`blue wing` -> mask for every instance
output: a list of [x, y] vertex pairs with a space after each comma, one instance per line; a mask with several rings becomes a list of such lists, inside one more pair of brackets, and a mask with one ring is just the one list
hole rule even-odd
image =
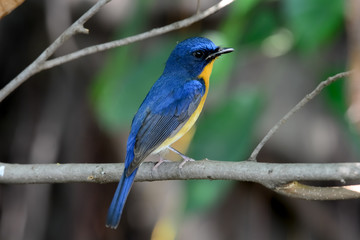
[[106, 227], [116, 228], [119, 223], [125, 202], [131, 188], [140, 163], [164, 141], [178, 132], [182, 126], [189, 118], [195, 110], [205, 92], [205, 87], [203, 79], [185, 81], [183, 85], [177, 86], [173, 84], [165, 79], [160, 78], [154, 85], [146, 97], [135, 116], [132, 123], [131, 131], [128, 138], [127, 147], [127, 152], [125, 162], [125, 169], [118, 185], [108, 212]]
[[142, 111], [146, 112], [141, 114], [142, 118], [141, 124], [136, 134], [134, 148], [134, 158], [128, 166], [126, 174], [130, 175], [134, 169], [136, 169], [144, 159], [161, 145], [166, 139], [175, 135], [187, 121], [199, 104], [205, 91], [205, 87], [202, 80], [191, 80], [184, 83], [184, 85], [176, 88], [173, 88], [165, 94], [155, 95], [152, 94], [143, 101], [147, 107]]

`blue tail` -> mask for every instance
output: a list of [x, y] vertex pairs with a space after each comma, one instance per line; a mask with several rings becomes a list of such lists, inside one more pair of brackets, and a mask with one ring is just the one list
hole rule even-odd
[[122, 176], [118, 185], [110, 206], [108, 212], [106, 224], [106, 227], [113, 228], [111, 229], [116, 229], [119, 223], [125, 203], [128, 196], [130, 190], [134, 181], [135, 176], [138, 170], [138, 168], [136, 168], [132, 173], [130, 176], [126, 177], [126, 175], [125, 170]]

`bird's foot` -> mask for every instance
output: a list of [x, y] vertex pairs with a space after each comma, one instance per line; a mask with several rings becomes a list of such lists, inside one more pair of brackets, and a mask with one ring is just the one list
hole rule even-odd
[[160, 158], [158, 162], [157, 162], [153, 168], [153, 170], [156, 170], [162, 163], [167, 162], [172, 162], [170, 160], [166, 160], [161, 157]]
[[186, 162], [191, 161], [195, 161], [195, 160], [189, 157], [188, 157], [177, 150], [173, 148], [170, 146], [167, 147], [167, 148], [177, 154], [183, 158], [183, 161], [180, 163], [179, 168], [181, 169]]
[[184, 165], [186, 162], [191, 161], [195, 161], [195, 160], [184, 155], [185, 156], [181, 156], [183, 157], [183, 161], [180, 163], [179, 168], [181, 169]]

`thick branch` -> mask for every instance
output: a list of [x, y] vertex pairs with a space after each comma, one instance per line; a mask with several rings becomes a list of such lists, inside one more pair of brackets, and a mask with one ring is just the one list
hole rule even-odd
[[[298, 184], [291, 186], [287, 183], [295, 181], [338, 181], [342, 183], [347, 181], [360, 180], [360, 163], [342, 163], [320, 164], [285, 164], [263, 163], [247, 161], [241, 162], [227, 162], [203, 160], [202, 161], [188, 162], [180, 169], [178, 163], [163, 163], [155, 170], [153, 170], [154, 164], [149, 162], [142, 164], [136, 177], [136, 181], [184, 180], [191, 179], [228, 180], [246, 181], [259, 183], [278, 192], [291, 196], [299, 198], [314, 199], [312, 195], [300, 194], [296, 190], [300, 189]], [[123, 168], [123, 164], [12, 164], [0, 163], [0, 183], [17, 184], [40, 183], [70, 183], [79, 182], [102, 183], [117, 182], [122, 174]], [[339, 199], [360, 197], [358, 193], [353, 195], [335, 194], [337, 190], [333, 187], [333, 198]], [[322, 195], [319, 191], [315, 199], [331, 199], [326, 195]], [[322, 189], [318, 187], [317, 190]]]
[[[175, 162], [167, 163], [163, 163], [155, 170], [153, 170], [154, 163], [150, 162], [146, 162], [142, 164], [136, 177], [136, 181], [184, 180], [191, 179], [232, 180], [257, 182], [270, 187], [275, 187], [279, 184], [295, 181], [337, 181], [360, 180], [360, 163], [340, 163], [318, 164], [282, 164], [253, 162], [249, 161], [235, 162], [200, 160], [202, 161], [189, 162], [185, 164], [183, 168], [179, 168], [179, 164]], [[123, 164], [14, 164], [0, 163], [0, 169], [3, 168], [3, 174], [0, 174], [0, 183], [15, 183], [19, 184], [34, 183], [57, 183], [80, 182], [91, 182], [102, 183], [117, 182], [123, 170]]]

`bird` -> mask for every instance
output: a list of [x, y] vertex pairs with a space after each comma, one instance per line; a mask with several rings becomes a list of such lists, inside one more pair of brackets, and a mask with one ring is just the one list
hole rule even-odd
[[[203, 108], [209, 89], [209, 80], [215, 59], [221, 55], [233, 52], [234, 48], [223, 48], [216, 45], [209, 39], [202, 37], [192, 37], [179, 42], [169, 56], [162, 74], [154, 84], [146, 96], [135, 115], [132, 121], [131, 128], [128, 138], [126, 148], [125, 166], [108, 211], [106, 222], [106, 227], [116, 229], [120, 221], [124, 206], [129, 193], [140, 165], [149, 154], [160, 154], [168, 149], [178, 154], [183, 158], [183, 162], [179, 165], [180, 169], [187, 161], [193, 160], [170, 146], [183, 136], [186, 132], [190, 130], [198, 118]], [[161, 155], [159, 162], [155, 165], [154, 169], [163, 162]]]

